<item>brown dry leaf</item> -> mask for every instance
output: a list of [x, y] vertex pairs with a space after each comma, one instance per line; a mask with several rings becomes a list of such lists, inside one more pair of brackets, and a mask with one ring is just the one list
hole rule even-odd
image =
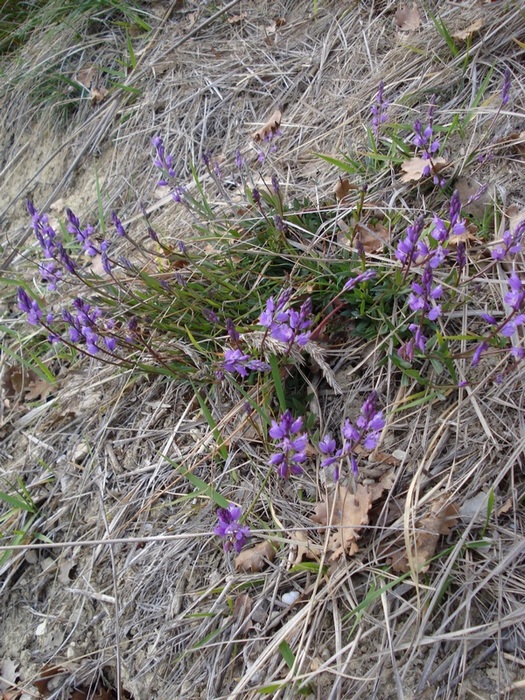
[[36, 372], [31, 369], [19, 365], [15, 365], [5, 369], [2, 379], [2, 386], [8, 399], [13, 399], [17, 396], [23, 396], [23, 401], [31, 401], [39, 399], [45, 401], [53, 389], [53, 385], [40, 377]]
[[450, 534], [452, 528], [456, 525], [459, 515], [459, 507], [452, 503], [445, 504], [445, 498], [441, 497], [433, 501], [426, 516], [418, 522], [415, 540], [415, 548], [410, 558], [405, 550], [402, 550], [392, 557], [392, 570], [397, 573], [405, 573], [409, 571], [412, 565], [416, 572], [425, 573], [429, 568], [428, 560], [434, 556], [440, 536]]
[[45, 401], [49, 395], [53, 390], [53, 384], [37, 376], [36, 378], [30, 381], [25, 389], [25, 400], [28, 401], [40, 400]]
[[[418, 181], [422, 179], [424, 170], [426, 169], [430, 162], [420, 157], [413, 157], [403, 162], [401, 166], [404, 173], [401, 178], [402, 182], [407, 182]], [[438, 172], [447, 165], [447, 161], [441, 157], [432, 158], [431, 164], [432, 163], [435, 172]]]
[[56, 677], [67, 673], [66, 669], [57, 666], [45, 665], [41, 670], [38, 678], [32, 682], [42, 697], [46, 699], [54, 691], [49, 687], [49, 683]]
[[243, 12], [238, 14], [228, 17], [227, 22], [230, 24], [234, 24], [239, 23], [248, 17], [247, 12]]
[[108, 93], [107, 89], [103, 87], [93, 87], [90, 92], [90, 100], [92, 105], [96, 105], [103, 101], [106, 97]]
[[289, 559], [289, 566], [294, 566], [301, 563], [303, 559], [314, 560], [318, 560], [318, 555], [320, 547], [311, 541], [308, 537], [307, 533], [303, 531], [293, 531], [290, 533], [291, 541], [291, 545]]
[[[369, 462], [385, 464], [389, 466], [399, 466], [401, 460], [393, 455], [379, 450], [374, 450], [369, 457]], [[363, 447], [363, 452], [367, 452], [366, 451]]]
[[279, 128], [281, 123], [282, 115], [282, 110], [276, 109], [266, 123], [259, 129], [252, 133], [252, 139], [256, 142], [267, 140], [272, 137]]
[[525, 220], [525, 209], [520, 210], [516, 205], [511, 205], [507, 210], [506, 214], [509, 220], [509, 229], [513, 235], [518, 226]]
[[22, 694], [22, 690], [15, 689], [13, 690], [7, 690], [3, 691], [1, 698], [1, 700], [18, 700], [21, 696]]
[[360, 550], [356, 542], [360, 537], [359, 532], [364, 525], [368, 524], [368, 513], [373, 503], [387, 487], [385, 483], [358, 485], [354, 494], [348, 488], [337, 485], [335, 491], [327, 495], [325, 502], [317, 504], [312, 520], [317, 523], [336, 529], [333, 533], [329, 535], [327, 542], [327, 549], [331, 554], [330, 561], [335, 561], [345, 554], [352, 556]]
[[396, 12], [394, 20], [397, 27], [404, 31], [413, 31], [419, 28], [421, 21], [420, 15], [416, 3], [413, 3], [411, 6], [405, 5], [400, 6]]
[[76, 75], [76, 81], [81, 85], [87, 90], [89, 91], [96, 82], [97, 80], [98, 74], [97, 70], [94, 65], [90, 64], [84, 64], [78, 71]]
[[266, 27], [265, 30], [268, 36], [275, 34], [277, 31], [277, 29], [284, 25], [286, 22], [285, 18], [279, 17], [278, 18], [271, 22], [271, 24]]
[[276, 551], [271, 543], [267, 541], [263, 541], [254, 546], [244, 550], [235, 558], [234, 566], [236, 570], [246, 572], [258, 572], [263, 570], [267, 565], [267, 563], [272, 561], [275, 557]]
[[342, 178], [340, 177], [334, 189], [334, 193], [337, 201], [343, 203], [344, 203], [348, 195], [351, 191], [355, 191], [359, 189], [358, 186], [350, 182], [348, 178]]
[[375, 253], [382, 250], [385, 244], [389, 239], [389, 231], [382, 223], [378, 222], [372, 224], [356, 224], [356, 234], [365, 251], [369, 253]]
[[457, 235], [453, 235], [449, 236], [447, 243], [453, 246], [457, 246], [460, 242], [464, 243], [475, 242], [481, 242], [475, 235], [478, 231], [478, 227], [474, 224], [470, 223], [464, 233]]
[[465, 41], [473, 36], [477, 32], [481, 29], [484, 24], [484, 21], [481, 17], [473, 22], [464, 29], [456, 32], [451, 36], [459, 41]]
[[497, 517], [500, 517], [501, 515], [506, 513], [510, 511], [513, 507], [514, 502], [512, 497], [511, 497], [507, 499], [507, 500], [497, 511]]

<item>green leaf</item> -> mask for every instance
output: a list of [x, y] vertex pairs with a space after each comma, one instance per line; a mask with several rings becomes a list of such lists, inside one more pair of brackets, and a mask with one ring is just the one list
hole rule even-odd
[[35, 508], [34, 504], [29, 503], [19, 495], [11, 495], [0, 491], [0, 499], [8, 504], [15, 509], [22, 510], [33, 513], [35, 512]]
[[293, 669], [295, 662], [295, 656], [288, 643], [284, 639], [279, 646], [279, 650], [285, 662], [290, 669]]

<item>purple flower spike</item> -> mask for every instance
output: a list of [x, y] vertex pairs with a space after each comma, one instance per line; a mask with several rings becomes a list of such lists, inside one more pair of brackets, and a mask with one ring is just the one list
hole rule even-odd
[[318, 443], [319, 450], [325, 457], [321, 462], [321, 467], [328, 467], [336, 463], [334, 474], [335, 481], [339, 479], [339, 464], [343, 458], [349, 459], [353, 473], [356, 477], [358, 468], [357, 459], [355, 455], [357, 447], [362, 445], [366, 450], [374, 450], [379, 443], [380, 436], [385, 424], [382, 411], [377, 409], [378, 396], [374, 390], [366, 399], [361, 409], [361, 413], [354, 425], [350, 420], [346, 419], [342, 429], [343, 447], [338, 450], [335, 438], [334, 440], [329, 433]]
[[303, 421], [302, 417], [295, 419], [290, 411], [286, 410], [282, 415], [279, 422], [272, 420], [272, 425], [269, 431], [270, 437], [277, 441], [276, 447], [277, 451], [270, 457], [269, 464], [276, 467], [279, 476], [285, 480], [287, 480], [291, 474], [296, 475], [302, 473], [302, 468], [300, 464], [307, 460], [307, 456], [306, 451], [308, 447], [308, 437], [306, 433], [300, 433], [303, 426]]
[[31, 298], [22, 287], [18, 287], [17, 293], [18, 299], [18, 305], [21, 311], [27, 314], [27, 321], [32, 325], [39, 325], [43, 315], [37, 301]]
[[243, 354], [240, 349], [227, 349], [224, 353], [224, 362], [221, 369], [233, 374], [237, 373], [242, 377], [247, 377], [250, 370], [252, 371], [263, 372], [268, 371], [272, 368], [267, 363], [254, 359], [249, 354]]
[[387, 109], [390, 103], [384, 98], [384, 85], [383, 81], [380, 81], [375, 103], [371, 108], [372, 120], [372, 130], [375, 136], [377, 137], [380, 125], [386, 122], [388, 118], [387, 113]]
[[307, 330], [312, 323], [312, 305], [310, 297], [302, 304], [299, 310], [286, 308], [291, 296], [291, 290], [284, 290], [279, 297], [276, 304], [272, 296], [267, 300], [265, 310], [260, 314], [259, 324], [268, 329], [272, 337], [291, 346], [295, 343], [300, 347], [304, 347], [308, 343], [311, 333]]
[[219, 508], [217, 512], [218, 524], [214, 530], [214, 534], [224, 539], [224, 548], [227, 553], [233, 548], [235, 552], [239, 553], [250, 537], [250, 530], [249, 526], [242, 525], [240, 521], [242, 514], [242, 509], [231, 502], [227, 508]]
[[370, 280], [376, 277], [376, 270], [368, 270], [358, 275], [354, 278], [350, 278], [345, 284], [342, 291], [349, 291], [354, 288], [358, 284]]

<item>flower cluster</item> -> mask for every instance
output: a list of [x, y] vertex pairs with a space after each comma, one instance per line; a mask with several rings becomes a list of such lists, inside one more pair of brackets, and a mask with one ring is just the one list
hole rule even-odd
[[381, 432], [385, 425], [382, 411], [377, 409], [378, 396], [374, 390], [366, 399], [361, 409], [361, 414], [357, 419], [355, 425], [346, 419], [342, 430], [343, 442], [342, 448], [337, 448], [336, 440], [327, 433], [319, 443], [319, 449], [325, 457], [321, 463], [322, 468], [335, 464], [334, 478], [338, 481], [340, 474], [339, 465], [342, 459], [349, 458], [354, 477], [358, 472], [358, 466], [355, 452], [357, 447], [361, 446], [368, 450], [372, 450], [376, 448], [379, 442]]
[[395, 253], [395, 257], [405, 266], [409, 267], [421, 254], [421, 250], [419, 245], [421, 236], [424, 228], [424, 217], [420, 215], [414, 222], [413, 224], [407, 227], [405, 238], [398, 243]]
[[312, 325], [312, 303], [310, 297], [303, 303], [298, 311], [288, 307], [291, 295], [291, 289], [282, 292], [276, 302], [272, 296], [267, 300], [265, 310], [260, 314], [259, 324], [268, 329], [272, 338], [288, 344], [290, 348], [294, 342], [300, 347], [306, 346], [311, 334], [307, 329]]
[[[156, 152], [153, 163], [162, 173], [162, 177], [157, 183], [158, 187], [165, 186], [172, 186], [172, 184], [169, 179], [174, 180], [177, 176], [173, 162], [173, 155], [166, 153], [164, 143], [162, 137], [156, 136], [150, 141]], [[183, 199], [186, 189], [181, 185], [176, 183], [173, 187], [171, 194], [172, 198], [176, 203], [180, 203]]]
[[372, 130], [375, 136], [377, 137], [380, 125], [386, 122], [388, 117], [387, 114], [387, 109], [390, 103], [384, 98], [384, 85], [383, 81], [380, 81], [376, 97], [376, 101], [371, 108], [372, 120]]
[[502, 261], [507, 255], [512, 256], [517, 254], [521, 250], [523, 235], [525, 232], [525, 219], [517, 224], [512, 233], [509, 229], [505, 230], [502, 236], [502, 243], [492, 250], [491, 255], [494, 260]]
[[[79, 297], [72, 302], [76, 313], [72, 313], [66, 309], [62, 309], [62, 320], [65, 322], [69, 337], [69, 342], [76, 345], [85, 344], [88, 352], [93, 355], [97, 354], [101, 348], [101, 340], [103, 340], [106, 351], [112, 353], [117, 349], [117, 339], [113, 332], [116, 326], [114, 319], [103, 319], [103, 313], [99, 307], [93, 306]], [[41, 325], [49, 331], [49, 342], [54, 343], [64, 342], [61, 334], [50, 328], [55, 320], [52, 314], [48, 314], [44, 322], [42, 311], [37, 301], [31, 298], [21, 286], [17, 289], [18, 305], [21, 311], [27, 314], [27, 321], [33, 325]]]
[[343, 287], [342, 292], [346, 292], [352, 290], [358, 284], [372, 279], [376, 277], [376, 270], [371, 270], [371, 269], [359, 274], [355, 278], [351, 278], [347, 281]]
[[[513, 271], [507, 281], [510, 290], [505, 294], [504, 299], [505, 303], [511, 308], [511, 312], [504, 321], [499, 324], [492, 314], [484, 313], [480, 316], [494, 328], [489, 337], [478, 344], [473, 354], [471, 365], [474, 367], [478, 365], [483, 354], [489, 347], [489, 340], [495, 336], [500, 335], [504, 338], [510, 338], [515, 334], [519, 326], [525, 324], [525, 314], [519, 313], [521, 310], [525, 301], [525, 290], [523, 282], [517, 273]], [[525, 358], [525, 352], [522, 347], [512, 346], [510, 352], [517, 360]]]
[[247, 377], [250, 371], [263, 372], [268, 371], [272, 368], [265, 362], [254, 359], [248, 354], [244, 354], [240, 349], [236, 348], [237, 349], [227, 349], [224, 353], [224, 361], [222, 365], [223, 370], [233, 374], [237, 373], [242, 377]]
[[[411, 142], [417, 147], [422, 149], [422, 156], [424, 160], [430, 161], [432, 157], [440, 148], [440, 142], [435, 136], [433, 122], [436, 102], [435, 101], [435, 96], [432, 96], [427, 113], [427, 125], [423, 128], [420, 120], [415, 120], [414, 125], [414, 135]], [[431, 167], [429, 163], [423, 173], [424, 178], [431, 174]]]
[[242, 509], [231, 502], [227, 508], [219, 508], [217, 512], [218, 520], [218, 524], [214, 530], [214, 534], [224, 539], [224, 549], [228, 552], [233, 548], [238, 554], [250, 537], [250, 530], [249, 526], [242, 525], [240, 521], [242, 514]]
[[411, 285], [412, 291], [409, 296], [408, 301], [408, 305], [411, 310], [415, 312], [420, 312], [420, 319], [419, 323], [413, 323], [409, 325], [409, 330], [414, 334], [413, 338], [401, 347], [399, 353], [402, 358], [411, 361], [414, 359], [414, 354], [416, 346], [422, 353], [425, 353], [428, 339], [423, 333], [423, 326], [425, 319], [434, 321], [442, 315], [441, 305], [433, 303], [442, 296], [443, 289], [441, 285], [433, 286], [433, 269], [430, 260], [425, 267], [421, 279], [421, 283], [413, 281]]
[[27, 321], [32, 325], [39, 325], [41, 321], [43, 314], [37, 301], [31, 298], [21, 286], [17, 288], [18, 305], [21, 311], [27, 314]]
[[302, 467], [300, 466], [307, 458], [306, 452], [308, 445], [308, 437], [306, 433], [301, 433], [303, 425], [303, 417], [295, 419], [290, 411], [288, 410], [281, 415], [279, 422], [272, 420], [272, 425], [269, 431], [270, 437], [277, 441], [276, 448], [276, 452], [270, 457], [269, 464], [277, 468], [278, 475], [286, 480], [292, 474], [296, 475], [302, 473]]

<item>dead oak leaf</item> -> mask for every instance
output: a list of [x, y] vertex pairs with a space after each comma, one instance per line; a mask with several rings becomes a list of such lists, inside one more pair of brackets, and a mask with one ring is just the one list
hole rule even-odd
[[484, 21], [481, 17], [473, 22], [464, 29], [456, 32], [451, 37], [459, 41], [465, 41], [470, 38], [483, 27]]
[[289, 559], [289, 566], [294, 566], [300, 564], [304, 559], [313, 560], [319, 560], [319, 556], [321, 552], [321, 547], [310, 540], [306, 532], [299, 530], [290, 533], [291, 541], [291, 545]]
[[276, 109], [264, 125], [259, 129], [252, 133], [252, 139], [256, 142], [258, 142], [270, 140], [279, 129], [281, 124], [282, 114], [281, 110]]
[[227, 22], [230, 24], [236, 24], [241, 22], [248, 17], [247, 13], [245, 12], [241, 12], [243, 13], [236, 14], [229, 17], [228, 16]]
[[429, 568], [428, 561], [434, 556], [440, 536], [450, 534], [451, 530], [457, 523], [460, 511], [457, 505], [452, 503], [445, 504], [445, 499], [441, 497], [433, 501], [426, 516], [417, 523], [413, 549], [409, 557], [406, 549], [402, 549], [391, 558], [392, 570], [397, 573], [407, 573], [412, 568], [419, 573], [425, 573]]
[[411, 6], [403, 5], [399, 7], [395, 14], [394, 20], [397, 27], [404, 31], [414, 31], [419, 28], [421, 21], [420, 14], [416, 4], [414, 2]]
[[434, 157], [431, 162], [420, 157], [414, 157], [405, 161], [400, 165], [404, 173], [401, 178], [401, 181], [406, 183], [411, 182], [417, 182], [428, 175], [424, 175], [429, 165], [433, 166], [434, 172], [438, 172], [447, 165], [447, 161], [441, 157]]
[[334, 193], [337, 201], [344, 204], [345, 203], [350, 192], [353, 191], [359, 190], [358, 185], [351, 183], [348, 178], [342, 178], [340, 177], [334, 189]]
[[262, 571], [275, 557], [276, 551], [272, 544], [267, 541], [263, 541], [250, 548], [243, 550], [235, 559], [234, 563], [236, 571], [241, 571], [246, 573], [253, 572], [251, 573]]
[[358, 223], [355, 228], [356, 236], [366, 253], [375, 253], [382, 250], [384, 246], [389, 240], [389, 230], [380, 222], [364, 224]]
[[330, 558], [332, 562], [347, 554], [352, 556], [359, 551], [357, 541], [360, 537], [360, 531], [369, 521], [369, 512], [374, 501], [380, 496], [387, 486], [386, 481], [372, 484], [358, 484], [354, 494], [348, 488], [337, 485], [334, 492], [327, 494], [326, 500], [316, 506], [312, 520], [315, 522], [333, 529], [327, 540], [327, 550], [331, 554]]

